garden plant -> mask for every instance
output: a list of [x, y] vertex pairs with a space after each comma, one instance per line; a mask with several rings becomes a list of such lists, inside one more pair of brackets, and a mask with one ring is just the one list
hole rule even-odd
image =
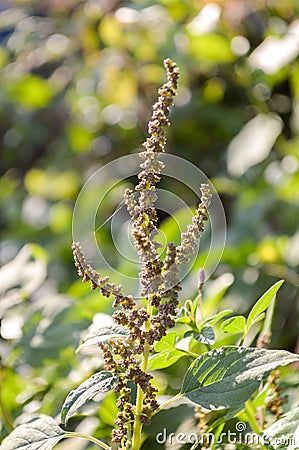
[[[299, 361], [299, 356], [283, 350], [269, 349], [276, 294], [284, 280], [277, 281], [258, 299], [246, 317], [227, 310], [219, 310], [217, 314], [207, 315], [205, 308], [205, 274], [203, 269], [198, 270], [198, 295], [193, 299], [178, 298], [181, 288], [181, 269], [197, 251], [197, 246], [209, 219], [209, 207], [213, 200], [209, 184], [204, 183], [199, 186], [201, 200], [190, 224], [182, 234], [180, 243], [167, 242], [166, 252], [160, 251], [161, 244], [156, 240], [158, 234], [157, 193], [156, 187], [164, 167], [161, 157], [165, 149], [170, 110], [177, 90], [179, 71], [175, 62], [168, 58], [164, 61], [168, 80], [159, 90], [158, 101], [154, 105], [148, 128], [148, 136], [143, 145], [144, 151], [138, 154], [143, 161], [135, 190], [125, 189], [124, 200], [131, 219], [133, 240], [140, 260], [141, 270], [139, 276], [141, 288], [140, 299], [126, 294], [125, 286], [114, 284], [109, 277], [98, 273], [87, 261], [79, 242], [72, 243], [75, 265], [84, 283], [89, 282], [92, 290], [99, 290], [103, 296], [113, 300], [113, 324], [104, 326], [86, 335], [79, 347], [78, 352], [94, 344], [103, 360], [103, 367], [69, 393], [62, 407], [60, 424], [45, 413], [17, 427], [0, 444], [0, 450], [50, 450], [65, 438], [86, 438], [94, 448], [132, 450], [141, 450], [152, 421], [163, 411], [167, 414], [186, 402], [195, 406], [194, 417], [198, 424], [197, 433], [185, 437], [190, 449], [224, 448], [225, 443], [234, 444], [236, 448], [289, 449], [299, 448], [296, 431], [298, 425], [299, 407], [282, 416], [283, 393], [277, 388], [279, 368]], [[116, 394], [117, 415], [110, 442], [97, 436], [70, 431], [68, 424], [95, 396], [111, 392]], [[155, 372], [171, 366], [183, 358], [188, 359], [189, 365], [177, 393], [162, 401], [155, 383]], [[232, 336], [235, 344], [218, 346], [217, 335], [220, 331]], [[234, 425], [237, 432], [231, 442], [228, 427]], [[168, 440], [170, 436], [160, 430], [160, 439]], [[269, 427], [269, 414], [272, 422]]]

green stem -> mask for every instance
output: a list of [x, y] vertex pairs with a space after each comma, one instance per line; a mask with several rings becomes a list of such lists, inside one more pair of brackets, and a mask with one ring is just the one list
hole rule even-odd
[[[140, 448], [141, 442], [142, 424], [141, 420], [143, 405], [144, 394], [139, 384], [137, 388], [136, 403], [136, 407], [134, 417], [134, 421], [132, 443], [132, 450], [139, 450]], [[147, 341], [145, 343], [140, 368], [145, 374], [147, 371], [148, 360], [150, 352], [150, 346]], [[148, 300], [147, 312], [149, 317], [145, 325], [145, 329], [148, 330], [150, 329], [150, 321], [152, 314], [152, 310], [153, 308], [150, 303], [150, 300]]]
[[173, 403], [179, 399], [183, 395], [180, 393], [175, 396], [167, 400], [158, 407], [153, 413], [153, 415], [157, 414], [159, 412], [169, 405]]
[[215, 433], [215, 438], [213, 444], [212, 442], [211, 450], [213, 450], [217, 448], [217, 443], [224, 427], [225, 425], [225, 423], [223, 423], [219, 425], [218, 428]]
[[80, 433], [72, 432], [68, 432], [62, 437], [66, 438], [70, 438], [74, 437], [83, 438], [89, 441], [106, 450], [112, 450], [110, 449], [112, 448], [103, 442], [97, 439], [92, 436], [86, 435]]
[[[135, 418], [133, 432], [132, 446], [132, 450], [139, 450], [140, 448], [141, 437], [142, 427], [141, 417], [142, 413], [143, 405], [144, 394], [139, 385], [137, 388], [136, 405]], [[150, 347], [146, 341], [145, 345], [142, 358], [141, 369], [144, 372], [146, 372], [149, 354]]]
[[200, 317], [202, 323], [204, 320], [203, 306], [202, 301], [202, 292], [200, 288], [199, 293], [199, 305]]
[[[255, 417], [255, 409], [250, 400], [248, 400], [245, 405], [245, 413], [248, 421], [252, 429], [257, 435], [261, 435], [262, 433], [262, 431], [259, 426]], [[265, 449], [263, 450], [268, 450], [266, 446], [265, 445], [261, 443], [261, 448]]]

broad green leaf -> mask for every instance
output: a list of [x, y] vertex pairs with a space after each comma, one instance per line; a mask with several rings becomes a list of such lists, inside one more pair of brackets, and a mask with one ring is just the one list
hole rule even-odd
[[78, 347], [77, 352], [83, 349], [83, 348], [98, 344], [99, 342], [103, 342], [115, 338], [126, 338], [128, 334], [128, 330], [125, 327], [117, 325], [112, 325], [103, 327], [92, 333], [86, 336], [82, 342]]
[[176, 321], [174, 322], [179, 323], [186, 323], [190, 324], [191, 323], [191, 319], [188, 317], [180, 317], [174, 320]]
[[246, 321], [245, 317], [241, 316], [234, 316], [224, 321], [221, 326], [222, 331], [226, 333], [243, 333], [245, 328]]
[[201, 325], [205, 325], [208, 324], [210, 325], [218, 322], [224, 317], [232, 313], [234, 311], [230, 310], [224, 310], [210, 317], [205, 320], [204, 321]]
[[193, 362], [187, 371], [182, 385], [181, 394], [205, 408], [210, 409], [222, 409], [235, 407], [247, 401], [258, 388], [262, 380], [267, 377], [272, 370], [280, 366], [283, 366], [299, 360], [299, 356], [282, 350], [270, 350], [255, 348], [234, 347], [230, 346], [216, 349], [202, 355]]
[[190, 335], [199, 342], [204, 344], [213, 345], [215, 342], [215, 335], [212, 327], [210, 326], [206, 326], [201, 330], [202, 331], [197, 333], [192, 331], [188, 334]]
[[176, 349], [175, 345], [178, 335], [174, 332], [170, 332], [165, 336], [160, 341], [155, 344], [155, 349], [158, 353], [151, 356], [149, 359], [148, 370], [155, 370], [165, 368], [170, 366], [179, 360], [181, 357], [186, 355], [186, 353], [180, 350]]
[[248, 317], [246, 326], [248, 331], [252, 325], [255, 321], [256, 318], [263, 312], [267, 309], [273, 299], [274, 299], [277, 292], [280, 287], [284, 282], [284, 280], [280, 280], [265, 292], [255, 304], [251, 310]]
[[182, 351], [175, 349], [174, 349], [170, 351], [166, 351], [155, 354], [149, 358], [148, 369], [151, 370], [156, 370], [168, 367], [172, 365], [180, 359], [181, 357], [186, 356], [186, 353]]
[[275, 422], [268, 428], [263, 431], [263, 437], [265, 441], [265, 444], [269, 443], [274, 449], [284, 449], [291, 450], [299, 448], [299, 406], [286, 414], [280, 419]]
[[160, 340], [160, 341], [155, 344], [155, 349], [157, 352], [168, 351], [175, 349], [175, 345], [177, 337], [177, 334], [174, 332], [170, 332], [165, 336]]
[[106, 392], [113, 389], [116, 385], [118, 381], [118, 376], [114, 375], [110, 372], [106, 371], [102, 371], [97, 373], [92, 376], [87, 380], [81, 384], [78, 388], [70, 392], [65, 401], [62, 408], [61, 413], [61, 420], [63, 424], [67, 424], [70, 417], [76, 413], [78, 409], [98, 394]]
[[60, 428], [54, 419], [48, 416], [42, 416], [29, 423], [27, 423], [18, 427], [4, 440], [0, 446], [0, 450], [51, 450], [67, 433]]

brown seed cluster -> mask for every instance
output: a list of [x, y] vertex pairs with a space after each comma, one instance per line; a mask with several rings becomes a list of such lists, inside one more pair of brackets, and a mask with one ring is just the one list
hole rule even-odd
[[182, 238], [181, 245], [177, 247], [177, 251], [176, 260], [177, 264], [183, 264], [189, 262], [190, 256], [194, 254], [196, 250], [197, 244], [201, 236], [201, 234], [204, 230], [204, 222], [208, 220], [208, 214], [207, 210], [210, 204], [211, 198], [210, 190], [208, 184], [201, 184], [200, 191], [201, 189], [201, 202], [195, 214], [192, 219], [192, 224], [187, 226], [187, 231], [182, 234]]
[[[145, 151], [138, 155], [146, 160], [139, 166], [143, 169], [138, 176], [139, 182], [135, 189], [139, 195], [137, 201], [132, 190], [126, 190], [124, 197], [129, 212], [133, 219], [133, 234], [135, 245], [141, 261], [142, 267], [140, 278], [142, 289], [141, 295], [147, 299], [148, 304], [155, 308], [154, 314], [151, 316], [149, 325], [143, 333], [144, 339], [151, 345], [162, 338], [166, 333], [167, 328], [174, 326], [174, 321], [172, 317], [176, 312], [178, 292], [179, 288], [176, 276], [173, 283], [169, 282], [172, 275], [178, 271], [174, 268], [169, 270], [175, 259], [173, 254], [176, 250], [174, 245], [170, 244], [164, 264], [161, 260], [158, 250], [162, 246], [154, 240], [157, 233], [157, 218], [155, 203], [157, 199], [156, 186], [160, 179], [160, 174], [164, 165], [159, 159], [159, 155], [165, 151], [166, 139], [166, 128], [170, 125], [169, 118], [170, 111], [177, 88], [179, 71], [175, 63], [168, 58], [164, 62], [167, 74], [167, 81], [159, 90], [158, 101], [154, 104], [152, 116], [148, 126], [149, 136], [143, 144]], [[163, 298], [168, 300], [163, 303]], [[167, 269], [169, 273], [166, 275]]]
[[272, 333], [269, 331], [270, 332], [266, 332], [262, 331], [259, 335], [257, 341], [257, 348], [268, 348], [271, 341], [271, 337]]
[[123, 288], [121, 285], [115, 286], [115, 284], [109, 282], [109, 276], [102, 277], [101, 274], [94, 270], [91, 265], [87, 263], [82, 248], [81, 244], [78, 242], [73, 242], [72, 247], [74, 257], [74, 261], [76, 268], [77, 266], [78, 274], [84, 283], [90, 281], [92, 290], [99, 288], [103, 296], [108, 297], [113, 296], [115, 300], [115, 306], [121, 304], [124, 309], [128, 309], [130, 310], [136, 306], [135, 302], [133, 300], [132, 296], [125, 296], [123, 293]]
[[283, 413], [282, 406], [287, 403], [288, 399], [288, 395], [282, 396], [281, 393], [281, 387], [279, 386], [280, 380], [280, 371], [278, 370], [274, 370], [270, 375], [267, 380], [269, 384], [270, 390], [273, 395], [271, 399], [269, 401], [267, 405], [267, 407], [276, 418], [282, 417]]
[[118, 395], [118, 400], [116, 405], [119, 410], [115, 423], [118, 428], [114, 429], [112, 432], [112, 443], [121, 443], [123, 448], [126, 448], [126, 446], [131, 425], [131, 423], [133, 420], [133, 406], [131, 402], [131, 389], [127, 386], [127, 382], [125, 378], [121, 377], [115, 390]]
[[114, 373], [120, 374], [118, 383], [114, 390], [118, 397], [117, 406], [119, 410], [115, 423], [118, 428], [113, 431], [112, 442], [126, 445], [128, 436], [128, 428], [132, 429], [134, 406], [131, 402], [131, 390], [128, 386], [128, 381], [133, 381], [135, 385], [140, 387], [144, 393], [143, 407], [141, 419], [144, 424], [149, 424], [150, 418], [153, 411], [157, 409], [158, 405], [155, 397], [157, 390], [151, 385], [152, 375], [144, 372], [140, 369], [139, 364], [135, 356], [134, 346], [128, 342], [121, 339], [112, 339], [107, 343], [98, 343], [102, 351], [104, 360], [104, 368]]
[[211, 197], [208, 185], [201, 184], [201, 202], [186, 232], [181, 234], [181, 244], [176, 247], [174, 243], [168, 243], [166, 256], [163, 262], [159, 254], [160, 245], [155, 239], [157, 232], [157, 215], [155, 205], [157, 198], [156, 185], [159, 181], [164, 164], [158, 158], [165, 151], [166, 139], [166, 129], [169, 125], [169, 114], [177, 88], [179, 70], [173, 61], [167, 58], [164, 62], [167, 74], [167, 81], [159, 90], [158, 102], [154, 104], [152, 116], [148, 126], [149, 136], [143, 144], [145, 150], [138, 155], [145, 160], [140, 166], [142, 170], [138, 176], [139, 182], [134, 191], [127, 189], [124, 194], [125, 203], [132, 219], [133, 229], [132, 233], [141, 264], [140, 280], [142, 287], [141, 296], [146, 299], [147, 309], [137, 306], [132, 297], [124, 294], [122, 286], [117, 286], [109, 282], [109, 277], [103, 277], [87, 263], [80, 244], [74, 242], [72, 247], [79, 276], [83, 278], [84, 282], [90, 281], [92, 290], [98, 288], [105, 297], [113, 297], [115, 311], [112, 316], [115, 322], [129, 330], [126, 339], [114, 338], [104, 343], [99, 343], [104, 358], [104, 369], [118, 374], [120, 380], [114, 390], [118, 395], [117, 405], [119, 410], [116, 422], [117, 428], [113, 432], [112, 443], [120, 443], [122, 448], [126, 448], [128, 437], [132, 432], [136, 407], [132, 403], [130, 383], [134, 383], [143, 392], [142, 409], [139, 421], [148, 425], [152, 414], [158, 407], [156, 396], [157, 390], [151, 385], [153, 376], [141, 369], [140, 356], [147, 349], [152, 350], [152, 345], [166, 335], [168, 329], [174, 326], [178, 303], [178, 295], [181, 288], [179, 281], [179, 266], [189, 261], [190, 256], [195, 253], [198, 241], [204, 228], [204, 223], [208, 217], [208, 209]]
[[142, 265], [142, 270], [140, 274], [140, 278], [143, 288], [141, 295], [147, 297], [157, 292], [161, 283], [161, 274], [163, 263], [161, 262], [158, 250], [161, 246], [154, 239], [157, 234], [157, 214], [154, 206], [157, 199], [156, 186], [160, 179], [160, 174], [164, 165], [159, 159], [159, 155], [165, 151], [166, 137], [166, 129], [170, 124], [169, 119], [170, 109], [173, 104], [173, 99], [176, 94], [179, 71], [175, 63], [168, 58], [163, 62], [167, 72], [167, 81], [158, 91], [159, 94], [158, 101], [154, 104], [152, 116], [148, 126], [148, 130], [149, 136], [143, 144], [146, 151], [138, 154], [146, 161], [139, 166], [143, 169], [138, 175], [139, 183], [134, 189], [139, 193], [138, 201], [135, 200], [133, 191], [127, 189], [124, 195], [126, 204], [129, 212], [133, 218], [133, 235], [135, 243]]

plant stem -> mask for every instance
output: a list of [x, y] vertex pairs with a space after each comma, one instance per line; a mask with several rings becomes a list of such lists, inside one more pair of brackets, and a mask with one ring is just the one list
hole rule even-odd
[[217, 443], [224, 427], [225, 425], [225, 423], [223, 423], [219, 425], [218, 428], [215, 433], [215, 438], [213, 444], [212, 442], [211, 450], [213, 450], [217, 448]]
[[202, 291], [203, 290], [199, 289], [199, 304], [200, 318], [202, 323], [204, 320], [203, 306], [202, 299]]
[[[140, 446], [142, 426], [141, 417], [142, 413], [143, 403], [144, 394], [139, 385], [137, 388], [136, 407], [134, 424], [133, 433], [132, 446], [132, 450], [139, 450]], [[146, 372], [150, 348], [148, 343], [146, 341], [142, 357], [141, 368], [142, 372]]]
[[173, 397], [172, 397], [161, 404], [153, 413], [153, 415], [157, 414], [159, 412], [169, 405], [173, 403], [179, 399], [182, 395], [180, 393]]
[[89, 441], [106, 450], [111, 450], [111, 447], [106, 444], [103, 442], [97, 439], [92, 436], [86, 435], [80, 433], [72, 432], [68, 432], [62, 437], [66, 438], [70, 438], [75, 437], [83, 438]]
[[[255, 417], [255, 410], [250, 400], [248, 400], [245, 405], [245, 413], [247, 417], [247, 419], [252, 429], [257, 435], [261, 436], [262, 432], [262, 431], [259, 426]], [[262, 449], [267, 450], [267, 448], [264, 444], [260, 443]]]
[[[141, 438], [142, 426], [141, 417], [142, 413], [143, 405], [144, 394], [140, 386], [138, 384], [137, 390], [136, 403], [136, 407], [134, 416], [134, 421], [132, 443], [132, 450], [140, 450]], [[140, 367], [142, 371], [146, 373], [147, 370], [148, 360], [150, 352], [150, 346], [147, 341], [145, 343]], [[145, 329], [148, 330], [150, 329], [150, 321], [152, 314], [153, 307], [151, 305], [150, 300], [148, 300], [147, 312], [149, 317], [145, 325]]]

